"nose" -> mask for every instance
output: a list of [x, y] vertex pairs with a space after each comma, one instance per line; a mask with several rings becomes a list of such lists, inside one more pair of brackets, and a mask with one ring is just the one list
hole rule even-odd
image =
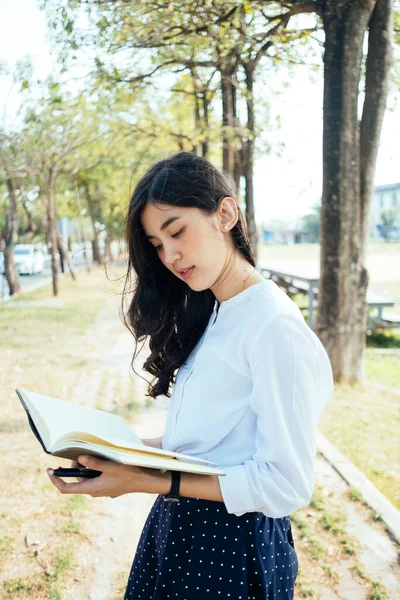
[[167, 244], [164, 248], [164, 263], [170, 267], [173, 267], [174, 263], [178, 262], [181, 258], [181, 254], [174, 243], [169, 245]]

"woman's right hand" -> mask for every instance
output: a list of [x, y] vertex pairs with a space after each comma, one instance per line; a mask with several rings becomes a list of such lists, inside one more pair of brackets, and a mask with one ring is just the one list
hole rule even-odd
[[[71, 463], [71, 468], [83, 468], [85, 467], [78, 462], [74, 460], [72, 460]], [[77, 477], [75, 478], [80, 482], [87, 480], [85, 479], [87, 478]]]

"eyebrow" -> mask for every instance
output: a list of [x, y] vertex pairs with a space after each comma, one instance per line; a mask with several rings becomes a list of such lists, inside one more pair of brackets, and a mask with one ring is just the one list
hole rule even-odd
[[[163, 231], [173, 222], [181, 218], [182, 217], [176, 216], [168, 218], [162, 225], [161, 224], [160, 230]], [[156, 236], [146, 235], [146, 239], [151, 239], [155, 237]]]

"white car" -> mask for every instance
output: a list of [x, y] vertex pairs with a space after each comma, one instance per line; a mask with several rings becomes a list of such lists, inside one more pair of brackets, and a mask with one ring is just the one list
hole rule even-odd
[[28, 274], [32, 275], [36, 273], [42, 273], [44, 266], [44, 256], [40, 244], [19, 244], [14, 247], [14, 262], [19, 274]]

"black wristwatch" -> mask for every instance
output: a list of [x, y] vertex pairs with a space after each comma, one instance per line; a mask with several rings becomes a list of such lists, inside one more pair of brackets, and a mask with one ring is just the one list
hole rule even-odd
[[179, 502], [180, 498], [179, 491], [180, 486], [181, 472], [179, 471], [171, 471], [172, 479], [170, 492], [169, 493], [165, 495], [164, 499], [165, 501], [174, 502]]

